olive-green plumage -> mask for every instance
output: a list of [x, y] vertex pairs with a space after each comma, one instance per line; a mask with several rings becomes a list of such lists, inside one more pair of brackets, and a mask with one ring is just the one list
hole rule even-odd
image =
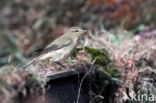
[[53, 62], [58, 62], [63, 60], [69, 57], [73, 52], [75, 48], [76, 47], [80, 36], [86, 32], [88, 31], [86, 30], [85, 30], [80, 27], [72, 27], [67, 30], [66, 30], [64, 34], [56, 39], [45, 48], [41, 49], [40, 52], [40, 56], [37, 57], [23, 67], [24, 68], [25, 68], [31, 64], [37, 61], [51, 60], [49, 61]]

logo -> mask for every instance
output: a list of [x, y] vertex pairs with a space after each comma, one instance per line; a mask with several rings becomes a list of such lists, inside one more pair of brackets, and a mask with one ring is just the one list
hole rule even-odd
[[127, 101], [140, 102], [152, 102], [156, 101], [156, 98], [154, 94], [149, 94], [141, 93], [140, 91], [136, 93], [134, 91], [130, 93], [128, 94], [130, 95], [124, 94], [124, 97], [122, 99], [125, 101], [129, 100]]

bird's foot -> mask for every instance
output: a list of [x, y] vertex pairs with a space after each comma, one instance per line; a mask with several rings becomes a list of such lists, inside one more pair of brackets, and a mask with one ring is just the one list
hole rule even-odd
[[66, 66], [64, 65], [60, 62], [53, 62], [61, 67], [58, 69], [62, 70], [65, 70]]

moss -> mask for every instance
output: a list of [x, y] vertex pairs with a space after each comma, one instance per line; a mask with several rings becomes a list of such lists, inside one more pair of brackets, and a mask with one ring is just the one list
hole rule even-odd
[[[85, 50], [90, 56], [91, 54], [92, 61], [96, 60], [93, 65], [96, 67], [95, 73], [93, 77], [91, 79], [91, 84], [88, 95], [91, 101], [91, 102], [95, 102], [106, 103], [110, 102], [110, 98], [113, 98], [118, 86], [117, 87], [117, 83], [121, 82], [119, 78], [120, 73], [118, 71], [116, 67], [109, 57], [109, 53], [106, 50], [102, 49], [98, 49], [98, 50], [93, 48], [87, 47], [83, 47], [85, 48], [79, 48], [78, 47], [77, 52], [81, 50]], [[101, 99], [103, 98], [98, 98], [97, 95], [101, 95], [100, 96], [105, 98]], [[74, 54], [75, 56], [77, 55], [75, 54]]]
[[94, 64], [95, 65], [99, 68], [103, 68], [101, 69], [97, 69], [97, 70], [102, 72], [102, 70], [104, 74], [108, 76], [110, 76], [114, 78], [114, 77], [118, 77], [119, 75], [119, 71], [118, 73], [117, 69], [109, 57], [109, 54], [106, 50], [102, 49], [98, 50], [93, 48], [87, 47], [83, 47], [85, 48], [79, 48], [78, 47], [77, 52], [81, 50], [86, 49], [84, 50], [92, 56], [92, 60], [96, 60]]

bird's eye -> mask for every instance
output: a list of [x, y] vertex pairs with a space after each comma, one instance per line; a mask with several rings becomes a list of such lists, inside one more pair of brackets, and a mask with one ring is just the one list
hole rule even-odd
[[74, 30], [73, 32], [78, 32], [78, 30]]

